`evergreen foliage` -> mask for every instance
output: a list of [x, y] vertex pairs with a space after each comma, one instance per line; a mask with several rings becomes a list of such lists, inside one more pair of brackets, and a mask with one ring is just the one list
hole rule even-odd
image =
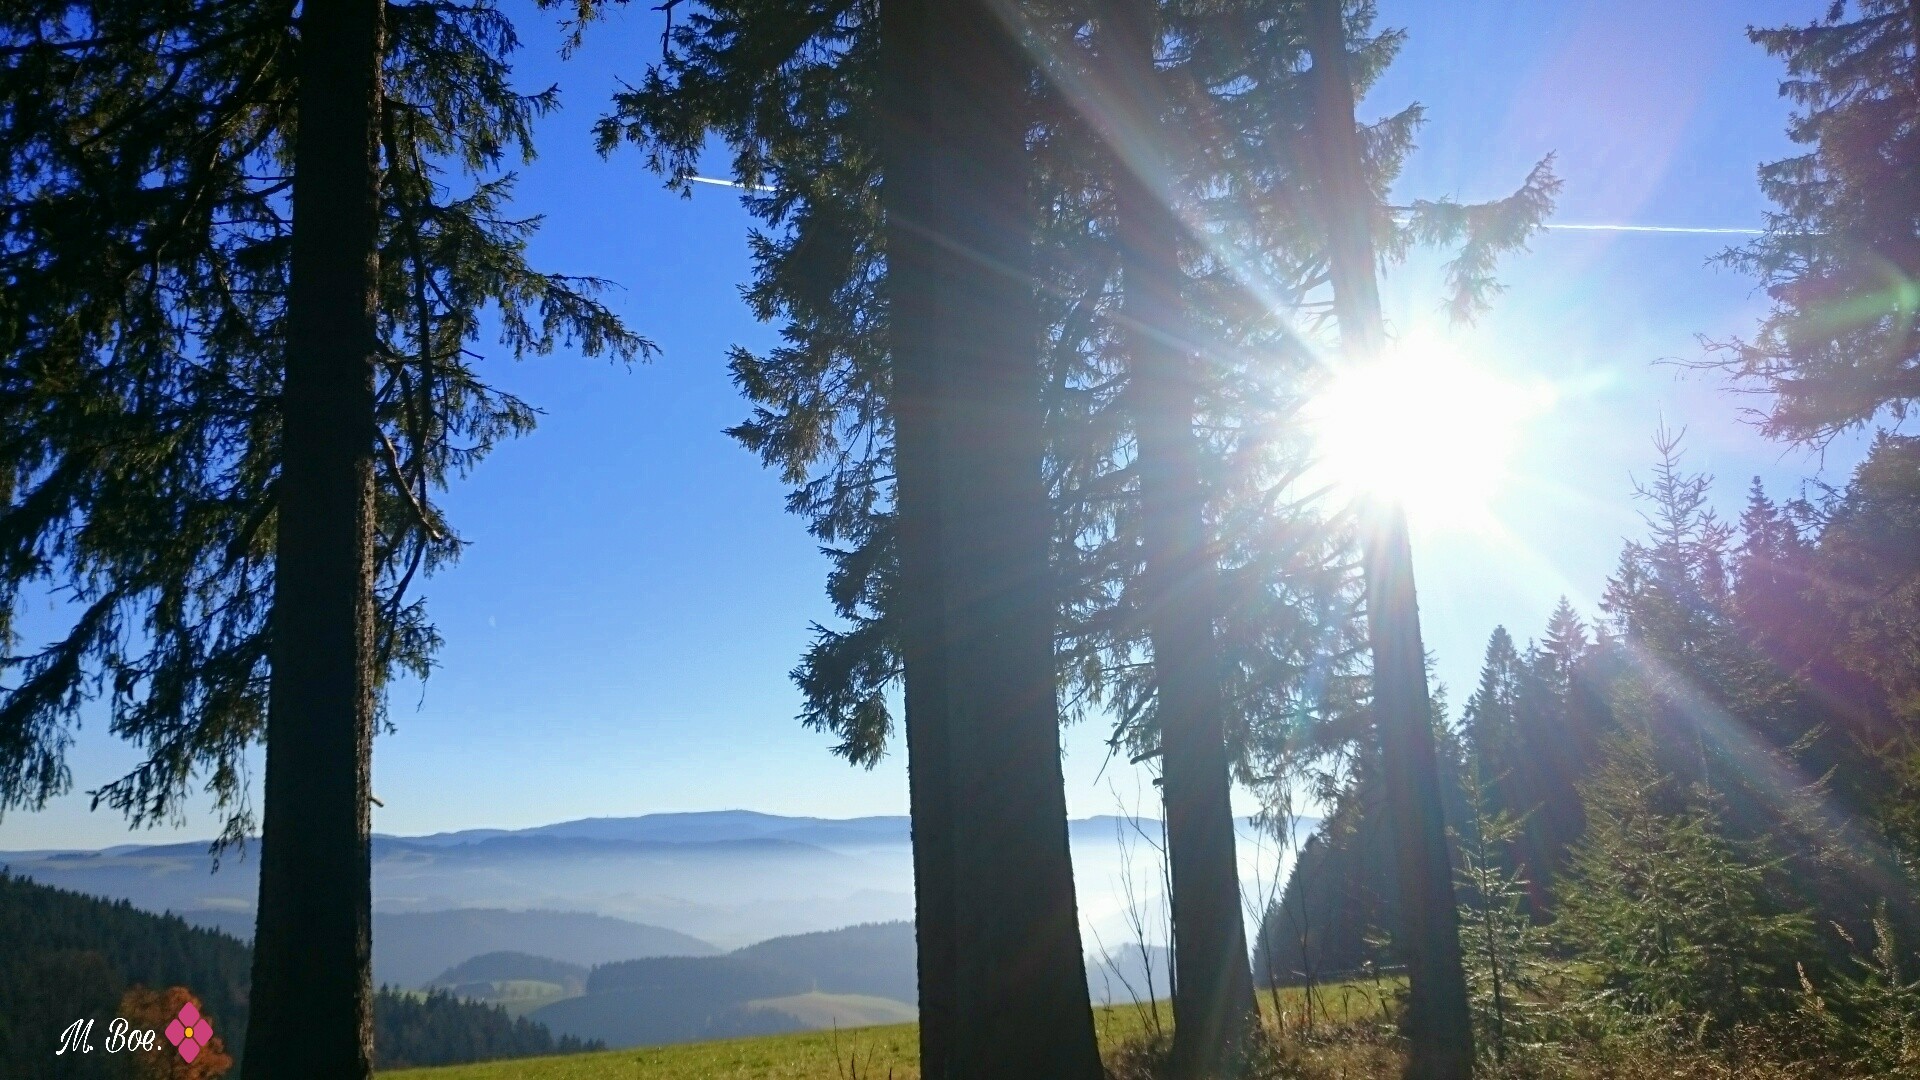
[[[219, 932], [197, 928], [172, 915], [156, 915], [130, 906], [44, 886], [0, 871], [0, 1013], [0, 1051], [7, 1063], [7, 1076], [27, 1080], [43, 1077], [118, 1077], [110, 1056], [97, 1052], [83, 1065], [53, 1054], [60, 1033], [75, 1019], [95, 1017], [95, 1044], [104, 1039], [108, 1022], [122, 1011], [133, 988], [185, 988], [212, 1023], [228, 1054], [243, 1059], [251, 951], [245, 943]], [[509, 1017], [501, 1008], [461, 1000], [442, 990], [427, 995], [383, 987], [373, 1000], [375, 1051], [380, 1068], [441, 1064], [577, 1052], [600, 1048], [569, 1037], [556, 1038], [541, 1024]]]
[[464, 1001], [445, 989], [411, 993], [383, 986], [375, 1001], [374, 1041], [379, 1068], [402, 1068], [586, 1052], [604, 1049], [601, 1043], [581, 1040], [569, 1035], [556, 1038], [544, 1025], [524, 1018], [511, 1018], [503, 1007]]
[[1530, 1021], [1546, 984], [1544, 942], [1528, 911], [1529, 882], [1511, 867], [1510, 852], [1523, 838], [1525, 820], [1492, 808], [1478, 762], [1472, 760], [1461, 774], [1468, 816], [1454, 838], [1460, 852], [1457, 871], [1463, 958], [1476, 1028], [1476, 1046], [1497, 1061], [1505, 1061], [1512, 1047], [1528, 1038]]
[[[835, 564], [827, 588], [843, 628], [821, 627], [794, 677], [807, 697], [802, 719], [840, 738], [836, 751], [862, 765], [878, 760], [894, 722], [886, 696], [902, 671], [888, 608], [896, 587], [891, 531], [892, 439], [873, 97], [877, 76], [872, 7], [838, 0], [807, 6], [732, 0], [689, 6], [670, 33], [666, 55], [618, 99], [599, 129], [603, 151], [633, 141], [673, 187], [685, 191], [709, 135], [726, 141], [746, 208], [764, 223], [751, 240], [756, 270], [747, 295], [755, 316], [782, 324], [782, 344], [763, 355], [736, 348], [731, 368], [756, 411], [732, 433], [794, 486], [787, 507], [805, 518]], [[1188, 234], [1187, 282], [1194, 348], [1208, 358], [1201, 375], [1211, 524], [1225, 594], [1237, 599], [1218, 616], [1236, 747], [1270, 741], [1353, 698], [1354, 595], [1345, 535], [1290, 489], [1306, 453], [1292, 418], [1318, 367], [1290, 317], [1324, 281], [1323, 253], [1299, 143], [1310, 121], [1299, 13], [1283, 5], [1223, 9], [1171, 4], [1160, 11], [1169, 42], [1158, 66], [1183, 115], [1219, 120], [1176, 125], [1175, 176], [1158, 196], [1175, 201]], [[1043, 81], [1034, 87], [1039, 300], [1046, 320], [1050, 484], [1054, 495], [1061, 680], [1071, 710], [1111, 705], [1121, 719], [1116, 738], [1136, 754], [1153, 752], [1151, 669], [1137, 605], [1140, 529], [1124, 352], [1115, 333], [1118, 265], [1096, 64], [1084, 44], [1095, 7], [1035, 8], [1028, 29], [1046, 43]], [[1550, 207], [1558, 182], [1544, 163], [1510, 199], [1471, 207], [1440, 200], [1378, 209], [1381, 249], [1397, 259], [1415, 244], [1460, 245], [1455, 277], [1463, 312], [1494, 292], [1493, 257], [1522, 243]], [[1422, 113], [1415, 105], [1375, 123], [1366, 133], [1374, 189], [1385, 191], [1411, 147]], [[1398, 31], [1372, 29], [1372, 7], [1356, 6], [1350, 21], [1353, 77], [1362, 91], [1380, 76], [1402, 42]]]
[[1719, 813], [1707, 796], [1688, 791], [1660, 769], [1648, 737], [1624, 732], [1609, 745], [1607, 756], [1582, 788], [1588, 823], [1586, 835], [1573, 850], [1553, 931], [1590, 990], [1579, 1004], [1597, 1013], [1616, 1013], [1675, 1031], [1724, 1035], [1740, 1022], [1756, 1022], [1790, 1005], [1793, 964], [1811, 945], [1810, 920], [1802, 912], [1771, 909], [1765, 878], [1777, 865], [1757, 842], [1738, 846], [1721, 832]]
[[1719, 343], [1707, 362], [1769, 393], [1763, 424], [1768, 434], [1795, 441], [1823, 442], [1841, 431], [1873, 424], [1883, 413], [1904, 419], [1920, 394], [1920, 205], [1920, 96], [1914, 71], [1920, 63], [1920, 10], [1907, 0], [1835, 0], [1812, 25], [1748, 30], [1751, 39], [1787, 65], [1780, 93], [1796, 106], [1787, 134], [1806, 151], [1760, 167], [1760, 187], [1777, 208], [1768, 215], [1766, 235], [1721, 259], [1757, 278], [1773, 304], [1753, 338]]
[[[11, 119], [0, 145], [0, 372], [0, 487], [10, 507], [0, 531], [0, 631], [27, 599], [59, 592], [65, 626], [50, 643], [5, 641], [7, 689], [0, 693], [0, 809], [38, 807], [70, 786], [63, 755], [80, 705], [104, 698], [115, 733], [143, 748], [143, 762], [93, 795], [139, 824], [169, 821], [196, 780], [229, 815], [226, 841], [239, 840], [251, 822], [241, 756], [263, 733], [285, 324], [294, 92], [292, 4], [45, 3], [11, 5], [0, 19], [0, 94]], [[552, 90], [525, 96], [510, 85], [514, 26], [494, 4], [387, 3], [382, 143], [375, 536], [378, 677], [427, 674], [438, 639], [411, 585], [459, 556], [462, 542], [438, 509], [434, 494], [536, 420], [532, 406], [489, 385], [477, 362], [481, 311], [496, 311], [502, 352], [519, 358], [573, 345], [589, 355], [642, 356], [653, 349], [594, 298], [605, 283], [535, 270], [525, 252], [537, 220], [512, 217], [510, 157], [531, 158], [531, 122], [555, 104]], [[69, 122], [90, 117], [84, 138]]]
[[1802, 996], [1796, 1035], [1835, 1059], [1861, 1065], [1875, 1075], [1906, 1076], [1920, 1073], [1920, 979], [1908, 980], [1905, 970], [1912, 966], [1904, 961], [1889, 920], [1883, 910], [1873, 919], [1874, 943], [1868, 955], [1853, 957], [1854, 970], [1841, 972], [1826, 989], [1816, 988], [1802, 971]]
[[0, 871], [0, 987], [0, 1049], [11, 1075], [26, 1080], [65, 1073], [40, 1071], [66, 1065], [53, 1056], [60, 1032], [77, 1018], [96, 1018], [96, 1042], [102, 1039], [129, 986], [188, 987], [231, 1053], [238, 1057], [244, 1034], [250, 953], [246, 945], [226, 935], [192, 926], [175, 916], [157, 916], [129, 905], [46, 887]]
[[[1903, 447], [1886, 437], [1850, 486], [1822, 503], [1777, 505], [1759, 490], [1751, 494], [1738, 530], [1722, 524], [1709, 508], [1710, 480], [1683, 468], [1678, 441], [1659, 440], [1660, 461], [1644, 489], [1649, 537], [1627, 544], [1604, 601], [1607, 617], [1596, 639], [1563, 600], [1538, 644], [1520, 647], [1504, 629], [1492, 634], [1481, 679], [1463, 711], [1456, 744], [1464, 758], [1449, 816], [1462, 824], [1486, 815], [1517, 831], [1482, 862], [1469, 830], [1461, 828], [1457, 858], [1493, 883], [1525, 883], [1526, 911], [1536, 925], [1563, 917], [1569, 905], [1593, 907], [1601, 879], [1593, 844], [1631, 819], [1643, 839], [1660, 844], [1675, 880], [1697, 871], [1748, 898], [1724, 910], [1791, 920], [1805, 914], [1789, 956], [1755, 942], [1766, 1001], [1715, 1005], [1719, 1028], [1780, 1006], [1798, 962], [1818, 987], [1854, 976], [1855, 940], [1873, 940], [1877, 917], [1898, 937], [1911, 932], [1915, 893], [1904, 839], [1914, 804], [1893, 693], [1851, 664], [1868, 655], [1897, 665], [1897, 619], [1861, 624], [1885, 635], [1856, 646], [1850, 631], [1866, 595], [1895, 600], [1908, 558], [1901, 545], [1906, 473], [1889, 465]], [[1334, 810], [1263, 926], [1260, 951], [1288, 981], [1346, 970], [1366, 961], [1370, 929], [1392, 917], [1382, 894], [1392, 881], [1362, 759], [1332, 792]], [[1658, 934], [1656, 907], [1630, 904], [1616, 896], [1601, 906], [1623, 920], [1617, 932]], [[1619, 801], [1637, 754], [1650, 760], [1645, 807]], [[1560, 935], [1548, 959], [1582, 969], [1581, 947]], [[1595, 786], [1608, 786], [1607, 821], [1595, 823]], [[1684, 1010], [1687, 990], [1669, 989], [1669, 1005]], [[1860, 566], [1852, 583], [1834, 571]], [[1872, 593], [1854, 582], [1888, 584]]]

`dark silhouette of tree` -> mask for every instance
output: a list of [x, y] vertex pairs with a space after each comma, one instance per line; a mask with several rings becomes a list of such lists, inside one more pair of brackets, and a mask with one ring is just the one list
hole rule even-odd
[[[1405, 1075], [1414, 1080], [1468, 1080], [1474, 1061], [1472, 1022], [1461, 959], [1457, 912], [1433, 736], [1405, 510], [1397, 504], [1374, 508], [1364, 538], [1368, 630], [1373, 656], [1374, 704], [1380, 741], [1386, 819], [1396, 844], [1401, 950], [1408, 967], [1409, 995], [1405, 1025], [1411, 1049]], [[1370, 222], [1376, 203], [1362, 173], [1351, 80], [1347, 74], [1344, 22], [1339, 0], [1309, 0], [1308, 23], [1321, 116], [1316, 147], [1322, 170], [1334, 301], [1345, 351], [1354, 359], [1377, 355], [1385, 343]]]
[[[1468, 791], [1475, 815], [1506, 816], [1502, 830], [1511, 834], [1499, 848], [1502, 865], [1527, 887], [1530, 915], [1543, 916], [1549, 905], [1547, 883], [1560, 863], [1562, 848], [1578, 835], [1577, 808], [1571, 785], [1581, 775], [1578, 730], [1568, 712], [1568, 683], [1556, 654], [1530, 643], [1522, 653], [1504, 627], [1496, 627], [1489, 641], [1479, 683], [1462, 711], [1460, 732], [1480, 789]], [[1569, 635], [1556, 647], [1577, 646], [1585, 630], [1569, 606], [1555, 611], [1548, 632]]]
[[1787, 134], [1807, 151], [1760, 167], [1760, 187], [1778, 208], [1768, 215], [1766, 236], [1720, 257], [1723, 263], [1756, 276], [1773, 303], [1754, 337], [1713, 344], [1706, 362], [1770, 394], [1762, 419], [1767, 434], [1794, 441], [1822, 441], [1839, 432], [1873, 423], [1884, 411], [1903, 419], [1920, 395], [1920, 144], [1920, 7], [1911, 0], [1857, 0], [1832, 4], [1825, 17], [1807, 26], [1749, 30], [1749, 38], [1787, 64], [1780, 92], [1796, 106]]
[[[1027, 101], [1032, 73], [1017, 28], [983, 0], [931, 4], [925, 35], [881, 44], [882, 49], [920, 46], [914, 66], [924, 84], [933, 195], [928, 232], [938, 248], [925, 357], [930, 372], [935, 481], [938, 590], [927, 601], [942, 605], [932, 660], [947, 709], [954, 846], [955, 1000], [949, 1069], [956, 1076], [1095, 1078], [1103, 1075], [1093, 1030], [1069, 859], [1053, 656], [1055, 612], [1049, 568], [1051, 525], [1042, 469], [1044, 451], [1038, 325], [1031, 278], [1033, 221], [1026, 140], [1033, 118]], [[888, 235], [916, 225], [888, 220]]]
[[[0, 659], [9, 679], [0, 696], [0, 808], [36, 808], [71, 785], [63, 755], [80, 705], [104, 698], [113, 731], [144, 750], [138, 767], [92, 794], [139, 825], [171, 820], [191, 786], [202, 782], [228, 817], [225, 841], [242, 840], [253, 826], [242, 754], [264, 731], [289, 257], [287, 168], [295, 107], [291, 6], [41, 3], [0, 12], [8, 64], [0, 69], [0, 90], [14, 120], [0, 144], [0, 176], [12, 211], [0, 219], [0, 461], [0, 485], [12, 498], [0, 535], [0, 610], [57, 590], [65, 625], [49, 644]], [[531, 406], [490, 386], [474, 364], [482, 309], [497, 303], [502, 346], [517, 357], [577, 344], [584, 353], [630, 356], [652, 350], [593, 298], [604, 282], [535, 271], [524, 244], [537, 223], [506, 214], [514, 176], [497, 172], [507, 154], [531, 154], [531, 120], [554, 104], [552, 93], [520, 94], [510, 84], [513, 26], [490, 5], [387, 4], [388, 90], [384, 112], [374, 486], [377, 677], [428, 673], [438, 638], [411, 586], [458, 557], [464, 544], [436, 505], [435, 493], [535, 420]], [[71, 116], [98, 117], [97, 131], [75, 138]], [[449, 172], [476, 181], [464, 192], [448, 185]]]
[[377, 429], [374, 386], [378, 307], [380, 124], [384, 24], [383, 0], [310, 0], [299, 15], [296, 78], [299, 124], [293, 146], [291, 252], [286, 304], [287, 359], [281, 409], [281, 459], [268, 659], [270, 667], [260, 881], [245, 1071], [259, 1080], [304, 1076], [371, 1077], [373, 1069], [371, 954], [371, 755], [375, 697], [373, 456]]
[[880, 9], [882, 74], [880, 151], [885, 170], [881, 188], [885, 206], [886, 295], [892, 375], [893, 460], [896, 472], [894, 537], [901, 595], [917, 599], [899, 604], [899, 658], [907, 673], [904, 696], [915, 885], [915, 912], [921, 1072], [928, 1076], [953, 1076], [957, 1040], [967, 1036], [959, 1015], [961, 941], [956, 826], [958, 814], [953, 724], [944, 643], [947, 580], [943, 567], [941, 398], [945, 374], [937, 363], [942, 262], [954, 256], [940, 245], [941, 204], [932, 110], [935, 97], [923, 66], [939, 45], [933, 5], [917, 0], [885, 0]]
[[1122, 406], [1134, 417], [1143, 567], [1138, 608], [1150, 641], [1165, 821], [1173, 957], [1173, 1067], [1176, 1077], [1222, 1076], [1245, 1053], [1256, 1013], [1242, 913], [1222, 682], [1225, 672], [1214, 631], [1221, 604], [1215, 552], [1205, 516], [1208, 500], [1199, 438], [1195, 430], [1205, 381], [1194, 335], [1185, 318], [1181, 233], [1171, 202], [1182, 195], [1166, 181], [1174, 161], [1170, 104], [1158, 81], [1157, 56], [1163, 27], [1155, 0], [1115, 0], [1099, 10], [1106, 76], [1117, 116], [1111, 119], [1115, 232], [1120, 254], [1122, 344], [1129, 384]]
[[[887, 696], [908, 666], [905, 595], [932, 587], [907, 583], [907, 548], [927, 541], [900, 532], [895, 482], [915, 471], [900, 422], [914, 375], [892, 370], [903, 331], [888, 306], [904, 302], [877, 237], [884, 187], [876, 146], [908, 95], [882, 86], [873, 12], [858, 5], [729, 0], [680, 9], [663, 59], [623, 95], [601, 127], [603, 149], [630, 140], [646, 148], [648, 163], [684, 191], [711, 133], [726, 139], [746, 207], [765, 223], [752, 239], [757, 269], [746, 295], [755, 314], [783, 322], [783, 343], [763, 354], [735, 350], [732, 370], [756, 409], [733, 433], [794, 485], [788, 507], [806, 517], [833, 563], [827, 589], [844, 627], [820, 627], [795, 677], [806, 697], [804, 721], [837, 735], [836, 752], [868, 765], [884, 754], [894, 723]], [[1288, 321], [1293, 308], [1325, 275], [1308, 171], [1295, 147], [1312, 118], [1297, 11], [1278, 5], [1162, 9], [1173, 42], [1164, 83], [1189, 88], [1178, 146], [1165, 155], [1195, 177], [1174, 184], [1205, 192], [1231, 185], [1241, 198], [1194, 200], [1205, 230], [1176, 284], [1190, 313], [1189, 425], [1209, 501], [1200, 520], [1229, 603], [1197, 598], [1183, 586], [1174, 599], [1211, 609], [1229, 760], [1261, 776], [1258, 745], [1299, 739], [1315, 717], [1363, 694], [1352, 666], [1355, 609], [1346, 534], [1286, 490], [1305, 455], [1294, 416], [1316, 360]], [[1112, 84], [1085, 43], [1101, 4], [1028, 11], [1028, 31], [1046, 43], [1030, 145], [1038, 177], [1037, 280], [1046, 347], [1047, 474], [1052, 496], [1059, 683], [1076, 714], [1109, 707], [1118, 718], [1115, 748], [1147, 760], [1163, 752], [1145, 606], [1143, 472], [1132, 464], [1138, 425], [1124, 335], [1122, 249], [1114, 234], [1116, 155], [1109, 106], [1125, 98], [1088, 92]], [[1489, 253], [1515, 242], [1514, 221], [1536, 220], [1555, 182], [1542, 168], [1515, 199], [1479, 209], [1426, 201], [1379, 218], [1387, 250], [1461, 242], [1475, 253], [1456, 280], [1484, 287]], [[1392, 175], [1421, 116], [1413, 107], [1373, 128], [1368, 169]], [[1353, 78], [1370, 83], [1391, 59], [1400, 37], [1388, 32], [1355, 40]], [[939, 1043], [941, 1002], [923, 995], [923, 1042]], [[935, 869], [921, 864], [918, 904], [928, 924]], [[932, 770], [914, 766], [916, 807]], [[908, 755], [926, 757], [907, 721]]]
[[[76, 710], [94, 695], [110, 699], [114, 730], [147, 751], [138, 768], [93, 795], [140, 824], [169, 819], [199, 776], [229, 816], [222, 845], [243, 840], [251, 823], [241, 756], [272, 725], [273, 740], [255, 1017], [269, 1026], [292, 1008], [303, 1039], [257, 1038], [252, 1071], [293, 1075], [366, 1073], [366, 760], [381, 686], [396, 667], [424, 677], [438, 641], [409, 585], [460, 551], [431, 494], [533, 420], [529, 406], [488, 386], [471, 367], [480, 309], [498, 304], [503, 343], [517, 354], [549, 351], [563, 338], [587, 351], [629, 355], [649, 347], [591, 298], [599, 283], [534, 272], [523, 260], [530, 223], [501, 214], [512, 177], [483, 178], [510, 148], [528, 152], [531, 118], [552, 104], [551, 94], [519, 95], [507, 84], [513, 28], [488, 5], [313, 6], [318, 47], [294, 39], [291, 5], [37, 5], [7, 11], [6, 101], [21, 106], [4, 142], [6, 306], [0, 389], [10, 505], [0, 537], [0, 593], [10, 611], [27, 589], [64, 589], [73, 602], [70, 628], [49, 647], [4, 661], [14, 679], [0, 702], [0, 805], [35, 807], [68, 786], [63, 754]], [[455, 197], [439, 177], [451, 167], [480, 181]], [[95, 117], [97, 130], [77, 137], [71, 117]], [[390, 93], [374, 107], [383, 61]], [[321, 122], [293, 123], [310, 106]]]
[[1808, 640], [1812, 661], [1803, 667], [1822, 679], [1817, 685], [1849, 743], [1869, 749], [1880, 769], [1849, 768], [1844, 756], [1839, 784], [1859, 791], [1857, 805], [1875, 812], [1912, 867], [1920, 861], [1920, 652], [1913, 643], [1920, 640], [1920, 438], [1881, 433], [1845, 488], [1823, 508], [1820, 532], [1805, 560], [1806, 585], [1785, 613], [1793, 617], [1811, 602], [1816, 615], [1798, 625], [1790, 621], [1761, 624], [1778, 628], [1774, 636]]

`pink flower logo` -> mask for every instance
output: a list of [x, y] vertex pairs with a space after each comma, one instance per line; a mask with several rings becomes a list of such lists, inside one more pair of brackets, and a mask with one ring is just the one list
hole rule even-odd
[[164, 1033], [169, 1042], [176, 1046], [183, 1059], [189, 1063], [194, 1061], [213, 1036], [211, 1024], [203, 1017], [190, 999], [181, 1009], [176, 1018], [170, 1022]]

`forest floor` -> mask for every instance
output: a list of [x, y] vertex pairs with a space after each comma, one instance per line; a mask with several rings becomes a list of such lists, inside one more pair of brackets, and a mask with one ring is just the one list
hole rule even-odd
[[[865, 1028], [803, 1032], [701, 1043], [631, 1048], [594, 1053], [382, 1072], [379, 1080], [919, 1080], [916, 1024], [900, 1024]], [[1317, 988], [1313, 1012], [1327, 1024], [1362, 1023], [1389, 1015], [1398, 985], [1395, 980], [1362, 980]], [[1096, 1009], [1095, 1020], [1102, 1048], [1109, 1052], [1138, 1043], [1171, 1025], [1167, 1003], [1152, 1005], [1116, 1005]], [[1284, 1011], [1296, 1019], [1306, 1009], [1303, 993], [1290, 989], [1261, 995], [1263, 1011]]]

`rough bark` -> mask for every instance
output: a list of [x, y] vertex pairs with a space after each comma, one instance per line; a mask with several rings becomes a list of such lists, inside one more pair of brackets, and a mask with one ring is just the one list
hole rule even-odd
[[907, 598], [907, 604], [937, 603], [941, 615], [934, 691], [944, 696], [951, 784], [955, 974], [947, 1076], [976, 1080], [1097, 1080], [1102, 1077], [1081, 950], [1069, 853], [1052, 646], [1056, 604], [1048, 567], [1051, 516], [1042, 476], [1040, 337], [1030, 267], [1034, 227], [1026, 146], [1031, 68], [1002, 10], [983, 0], [944, 0], [925, 9], [927, 35], [900, 43], [918, 55], [904, 67], [924, 73], [929, 139], [923, 174], [930, 187], [928, 234], [935, 274], [925, 356], [933, 379], [939, 595]]
[[1172, 176], [1166, 160], [1140, 159], [1170, 146], [1169, 111], [1154, 74], [1159, 5], [1153, 0], [1112, 0], [1107, 21], [1108, 69], [1120, 119], [1114, 147], [1132, 146], [1133, 155], [1115, 154], [1116, 231], [1122, 248], [1122, 317], [1137, 443], [1145, 563], [1141, 606], [1153, 651], [1174, 949], [1174, 1072], [1185, 1079], [1224, 1075], [1244, 1049], [1256, 1009], [1241, 909], [1220, 665], [1214, 625], [1219, 602], [1217, 571], [1204, 513], [1206, 500], [1195, 421], [1199, 409], [1201, 366], [1183, 317], [1180, 229], [1167, 191], [1158, 191], [1143, 172]]
[[378, 189], [377, 137], [383, 31], [382, 0], [308, 0], [299, 21], [299, 126], [294, 149], [293, 223], [273, 600], [270, 691], [259, 898], [244, 1070], [250, 1080], [319, 1077], [341, 1080], [372, 1077], [369, 759], [373, 717], [372, 484]]
[[[1437, 768], [1405, 508], [1395, 503], [1370, 507], [1364, 556], [1368, 630], [1373, 659], [1374, 711], [1381, 744], [1381, 765], [1387, 823], [1394, 838], [1402, 923], [1396, 941], [1407, 963], [1410, 986], [1405, 1026], [1410, 1052], [1405, 1075], [1411, 1080], [1470, 1080], [1474, 1056], [1470, 1012], [1461, 960], [1457, 916]], [[1317, 115], [1316, 149], [1327, 213], [1330, 269], [1343, 347], [1351, 360], [1377, 355], [1385, 340], [1370, 227], [1376, 201], [1364, 181], [1351, 82], [1347, 67], [1340, 0], [1308, 0], [1307, 11]]]
[[932, 241], [937, 205], [926, 78], [932, 5], [925, 0], [883, 0], [880, 11], [884, 92], [882, 96], [883, 201], [886, 219], [887, 279], [896, 480], [896, 539], [900, 576], [900, 634], [905, 670], [904, 714], [913, 845], [919, 997], [921, 1074], [932, 1079], [948, 1076], [956, 984], [953, 824], [950, 741], [941, 640], [944, 611], [939, 540], [938, 369], [932, 352], [939, 249]]

